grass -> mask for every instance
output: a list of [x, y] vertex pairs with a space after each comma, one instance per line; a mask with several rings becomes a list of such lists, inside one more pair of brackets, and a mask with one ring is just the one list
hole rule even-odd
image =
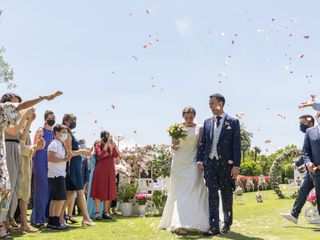
[[[293, 204], [294, 199], [278, 199], [276, 195], [272, 191], [262, 192], [264, 199], [264, 203], [257, 203], [255, 199], [255, 193], [250, 193], [244, 194], [243, 199], [244, 204], [240, 205], [236, 200], [234, 207], [235, 211], [235, 220], [231, 233], [224, 235], [219, 239], [259, 240], [269, 239], [276, 240], [286, 239], [291, 240], [320, 239], [320, 232], [313, 232], [317, 226], [306, 223], [302, 213], [297, 226], [281, 218], [280, 213], [285, 212], [289, 212]], [[96, 227], [84, 229], [78, 224], [72, 226], [71, 230], [64, 232], [56, 232], [43, 228], [40, 233], [32, 234], [26, 234], [22, 235], [17, 232], [13, 235], [15, 239], [45, 239], [60, 240], [64, 239], [73, 240], [71, 239], [83, 240], [87, 239], [94, 240], [103, 239], [120, 240], [145, 240], [150, 240], [157, 239], [161, 240], [172, 239], [209, 239], [197, 234], [193, 234], [186, 237], [177, 237], [166, 231], [160, 231], [157, 229], [160, 219], [159, 217], [135, 218], [128, 218], [118, 217], [116, 222], [98, 222]]]

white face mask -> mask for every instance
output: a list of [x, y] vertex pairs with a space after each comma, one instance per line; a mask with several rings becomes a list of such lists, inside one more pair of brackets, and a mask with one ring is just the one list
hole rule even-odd
[[65, 141], [67, 140], [68, 136], [68, 134], [67, 133], [63, 133], [60, 138], [60, 140], [64, 142]]

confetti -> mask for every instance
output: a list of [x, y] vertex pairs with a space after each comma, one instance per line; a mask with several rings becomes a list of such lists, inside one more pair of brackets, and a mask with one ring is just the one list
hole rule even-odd
[[133, 15], [133, 12], [129, 12], [128, 15], [131, 16]]
[[271, 144], [272, 141], [271, 140], [267, 140], [266, 139], [265, 144]]
[[224, 37], [225, 35], [224, 31], [223, 33], [222, 31], [220, 34], [221, 37]]
[[113, 105], [111, 105], [112, 109], [116, 109], [115, 105], [111, 104]]
[[132, 56], [137, 62], [138, 58], [136, 56], [132, 55]]
[[146, 13], [149, 14], [150, 14], [150, 12], [147, 8], [146, 10]]
[[305, 39], [309, 39], [311, 37], [309, 35], [305, 35], [304, 38]]
[[304, 56], [304, 54], [300, 54], [299, 57], [299, 58], [303, 58]]

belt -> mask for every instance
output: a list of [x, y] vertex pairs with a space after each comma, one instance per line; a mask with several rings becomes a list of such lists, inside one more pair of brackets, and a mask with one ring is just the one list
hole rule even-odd
[[19, 144], [21, 142], [19, 140], [15, 139], [5, 139], [5, 142], [14, 142]]

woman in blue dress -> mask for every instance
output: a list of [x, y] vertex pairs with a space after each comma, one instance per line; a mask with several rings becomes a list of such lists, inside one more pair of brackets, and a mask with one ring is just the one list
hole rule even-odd
[[[90, 164], [91, 168], [89, 169], [91, 169], [89, 177], [88, 189], [87, 200], [87, 207], [89, 215], [91, 218], [95, 218], [96, 217], [96, 213], [95, 200], [93, 200], [90, 196], [92, 185], [92, 181], [96, 164], [96, 157], [94, 154], [91, 158]], [[102, 213], [104, 208], [103, 200], [100, 205], [100, 213]], [[100, 143], [100, 140], [96, 140], [94, 144], [94, 149], [96, 145], [96, 144]]]
[[[77, 193], [77, 201], [78, 205], [81, 210], [83, 216], [82, 225], [83, 227], [88, 226], [93, 226], [95, 225], [90, 218], [87, 210], [86, 201], [84, 194], [84, 186], [82, 172], [82, 155], [87, 156], [91, 156], [91, 151], [86, 149], [80, 149], [79, 142], [72, 133], [72, 129], [76, 128], [77, 119], [75, 115], [71, 114], [65, 114], [63, 118], [62, 124], [67, 126], [69, 129], [69, 136], [65, 144], [67, 152], [73, 156], [71, 160], [67, 165], [67, 174], [66, 178], [67, 192], [67, 200], [66, 200], [60, 217], [60, 221], [64, 223], [64, 213], [66, 209], [73, 197], [75, 192]], [[75, 223], [74, 219], [70, 216], [67, 215], [66, 220]]]
[[36, 152], [33, 161], [34, 192], [33, 208], [30, 220], [31, 224], [36, 227], [40, 227], [44, 225], [47, 221], [49, 216], [49, 212], [50, 196], [51, 191], [48, 180], [48, 169], [47, 148], [51, 142], [54, 138], [53, 127], [55, 123], [55, 114], [51, 111], [47, 110], [44, 116], [45, 124], [43, 128], [39, 128], [36, 133], [34, 142], [36, 145], [41, 138], [45, 141], [45, 148]]

